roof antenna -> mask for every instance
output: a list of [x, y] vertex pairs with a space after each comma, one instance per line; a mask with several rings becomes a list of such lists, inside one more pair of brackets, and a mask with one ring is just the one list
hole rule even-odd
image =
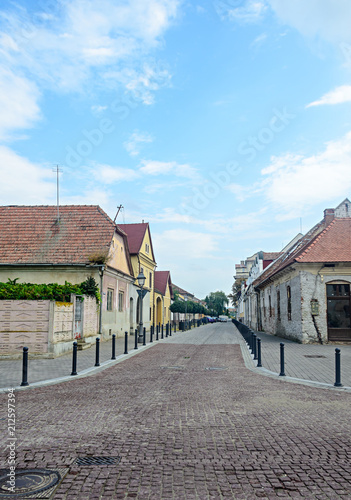
[[57, 180], [57, 222], [58, 224], [60, 220], [59, 207], [59, 173], [63, 172], [62, 171], [62, 170], [57, 164], [56, 167], [53, 168], [53, 172], [56, 172]]
[[117, 212], [113, 222], [115, 223], [116, 220], [121, 209], [123, 209], [125, 208], [121, 205], [117, 207]]

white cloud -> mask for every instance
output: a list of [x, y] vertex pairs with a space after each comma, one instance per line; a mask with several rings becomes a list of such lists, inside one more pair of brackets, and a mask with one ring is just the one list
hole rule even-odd
[[331, 105], [343, 103], [347, 102], [351, 102], [351, 85], [344, 85], [338, 87], [322, 96], [319, 100], [309, 103], [306, 107], [310, 107], [324, 105]]
[[115, 167], [108, 165], [98, 164], [93, 166], [93, 173], [95, 178], [103, 183], [108, 184], [113, 184], [113, 183], [133, 181], [139, 177], [139, 173], [134, 170], [120, 167]]
[[92, 105], [91, 108], [92, 114], [96, 116], [100, 116], [102, 113], [108, 109], [108, 106], [96, 105]]
[[215, 4], [217, 12], [223, 19], [225, 18], [235, 22], [247, 24], [248, 23], [255, 23], [261, 19], [265, 13], [267, 8], [265, 0], [248, 0], [244, 1], [240, 0], [233, 0], [229, 1], [221, 0], [217, 0]]
[[144, 160], [141, 162], [142, 166], [139, 171], [144, 174], [153, 176], [160, 175], [169, 175], [171, 174], [180, 177], [184, 177], [192, 179], [198, 176], [197, 170], [193, 167], [187, 164], [179, 164], [175, 161], [170, 162], [150, 161]]
[[293, 0], [268, 0], [270, 5], [280, 20], [285, 23], [295, 28], [305, 36], [320, 38], [334, 43], [347, 42], [351, 41], [351, 32], [350, 28], [351, 22], [351, 2], [348, 0]]
[[[0, 54], [3, 60], [12, 67], [23, 68], [44, 85], [57, 90], [70, 91], [82, 90], [87, 83], [103, 84], [104, 74], [108, 68], [115, 70], [121, 62], [135, 73], [129, 83], [132, 87], [146, 85], [145, 81], [137, 82], [139, 74], [148, 79], [148, 91], [151, 97], [152, 81], [156, 79], [156, 74], [147, 74], [144, 68], [139, 71], [140, 59], [145, 63], [148, 53], [159, 46], [165, 32], [176, 17], [179, 4], [179, 0], [153, 0], [149, 2], [142, 0], [131, 0], [122, 3], [111, 0], [63, 0], [54, 6], [43, 4], [41, 10], [31, 15], [22, 7], [14, 7], [6, 12], [2, 12], [0, 42]], [[121, 81], [115, 81], [115, 86], [120, 85]]]
[[307, 157], [300, 155], [287, 154], [279, 157], [272, 157], [270, 165], [261, 172], [264, 177], [262, 186], [265, 190], [265, 194], [269, 201], [277, 208], [283, 211], [280, 218], [292, 218], [300, 216], [306, 208], [314, 204], [338, 198], [345, 198], [351, 190], [351, 131], [338, 140], [328, 142], [323, 152]]
[[3, 205], [10, 204], [51, 204], [55, 202], [56, 196], [56, 190], [55, 177], [50, 168], [44, 168], [31, 162], [25, 158], [18, 155], [5, 146], [0, 146], [0, 178], [1, 176], [0, 193], [1, 202]]
[[1, 111], [0, 116], [0, 140], [8, 139], [10, 135], [17, 129], [21, 129], [31, 127], [40, 117], [40, 110], [38, 105], [39, 95], [40, 95], [36, 85], [25, 78], [16, 75], [11, 71], [0, 66], [0, 107]]
[[[218, 248], [216, 237], [208, 233], [195, 232], [185, 229], [172, 229], [164, 231], [163, 233], [153, 233], [153, 243], [158, 252], [168, 255], [168, 261], [171, 262], [174, 258], [178, 259], [181, 254], [183, 259], [198, 259], [212, 257], [214, 252], [216, 252]], [[185, 264], [186, 267], [190, 267], [189, 264]]]
[[131, 136], [129, 140], [124, 143], [124, 146], [127, 151], [131, 156], [135, 156], [139, 155], [140, 144], [153, 142], [153, 139], [151, 135], [147, 133], [143, 133], [138, 131], [135, 131]]

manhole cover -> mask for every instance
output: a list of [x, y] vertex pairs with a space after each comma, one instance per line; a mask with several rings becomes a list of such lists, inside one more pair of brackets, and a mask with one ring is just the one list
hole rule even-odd
[[161, 366], [161, 369], [170, 369], [181, 370], [185, 367], [181, 366]]
[[209, 370], [211, 371], [214, 370], [221, 371], [229, 369], [226, 367], [208, 367], [204, 369]]
[[107, 457], [91, 456], [89, 457], [80, 457], [76, 459], [74, 463], [77, 465], [85, 465], [89, 466], [94, 465], [111, 465], [120, 463], [121, 457]]
[[326, 358], [326, 356], [322, 355], [304, 355], [304, 357], [309, 358]]
[[[1, 470], [0, 477], [0, 498], [49, 498], [47, 495], [58, 483], [62, 479], [59, 470], [31, 469], [17, 469], [15, 472], [14, 482], [13, 480], [13, 476], [10, 475], [10, 470]], [[52, 493], [52, 490], [50, 492], [50, 497]]]

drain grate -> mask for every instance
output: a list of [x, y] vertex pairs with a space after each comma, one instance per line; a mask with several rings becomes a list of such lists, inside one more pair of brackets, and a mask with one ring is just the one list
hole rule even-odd
[[89, 466], [96, 465], [112, 465], [120, 463], [121, 457], [114, 457], [94, 456], [90, 456], [88, 457], [79, 457], [73, 462], [77, 465], [85, 465]]
[[322, 355], [304, 355], [304, 357], [309, 358], [326, 358], [326, 356]]
[[221, 371], [229, 369], [226, 367], [208, 367], [206, 368], [204, 369], [206, 370], [210, 370], [208, 371], [216, 370]]
[[181, 370], [185, 367], [181, 366], [161, 366], [161, 369], [170, 369]]

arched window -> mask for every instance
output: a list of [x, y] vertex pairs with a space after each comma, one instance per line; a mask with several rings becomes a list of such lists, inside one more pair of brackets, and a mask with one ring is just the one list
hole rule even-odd
[[288, 320], [291, 320], [291, 290], [290, 286], [287, 286], [287, 306]]

